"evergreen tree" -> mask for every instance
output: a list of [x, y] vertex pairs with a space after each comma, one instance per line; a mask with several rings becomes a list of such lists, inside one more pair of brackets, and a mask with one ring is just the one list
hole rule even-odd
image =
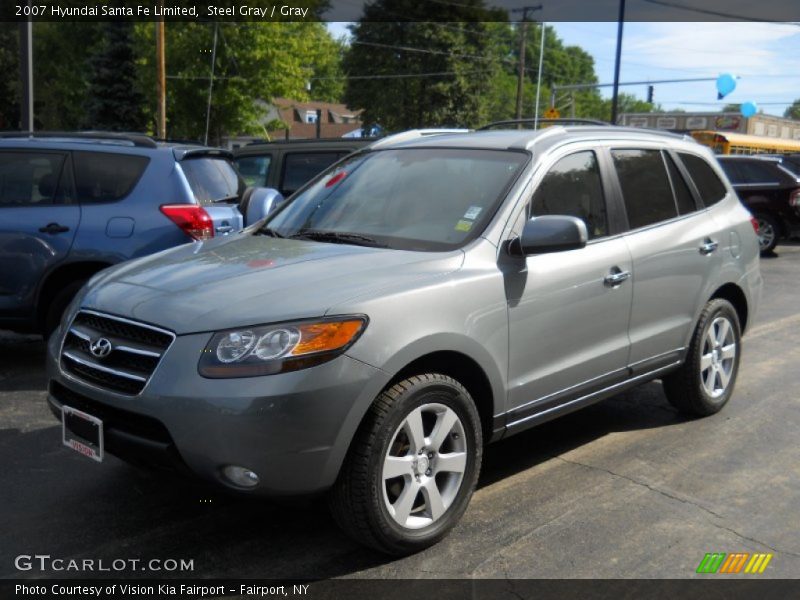
[[103, 39], [99, 49], [87, 60], [90, 71], [86, 103], [86, 119], [85, 126], [92, 129], [116, 131], [142, 131], [145, 124], [143, 110], [144, 98], [137, 85], [132, 23], [122, 21], [104, 22], [102, 28]]
[[[463, 0], [457, 3], [422, 3], [415, 0], [380, 0], [364, 7], [365, 19], [351, 27], [352, 35], [351, 46], [344, 59], [343, 68], [348, 77], [344, 100], [351, 108], [364, 110], [363, 119], [367, 126], [377, 124], [390, 131], [419, 127], [446, 126], [469, 126], [485, 121], [491, 81], [498, 68], [498, 58], [492, 50], [493, 40], [488, 31], [488, 21], [502, 20], [501, 14], [484, 9], [482, 0]], [[407, 19], [398, 23], [397, 18]]]

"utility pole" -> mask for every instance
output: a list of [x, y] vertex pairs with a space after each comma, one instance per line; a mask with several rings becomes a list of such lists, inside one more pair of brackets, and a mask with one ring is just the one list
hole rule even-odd
[[618, 116], [618, 100], [621, 57], [623, 30], [625, 11], [625, 0], [621, 0], [619, 5], [618, 26], [616, 48], [614, 79], [613, 93], [612, 97], [611, 124], [616, 124]]
[[30, 18], [19, 25], [20, 59], [20, 70], [22, 87], [21, 100], [21, 118], [20, 122], [21, 130], [33, 133], [34, 127], [34, 101], [33, 78], [33, 58], [32, 35], [32, 21]]
[[515, 13], [522, 13], [522, 18], [520, 23], [519, 21], [520, 35], [519, 59], [515, 117], [517, 119], [521, 119], [522, 115], [522, 107], [523, 87], [525, 71], [526, 37], [527, 31], [528, 13], [543, 9], [541, 4], [512, 9], [510, 12]]
[[218, 32], [218, 22], [215, 22], [214, 27], [214, 32], [212, 52], [211, 72], [210, 75], [207, 106], [206, 122], [204, 144], [208, 146], [208, 141], [210, 121], [210, 114], [212, 99], [213, 86], [215, 67], [215, 62], [217, 46]]
[[[155, 23], [156, 31], [156, 50], [157, 80], [157, 137], [160, 139], [166, 139], [166, 85], [165, 62], [165, 23], [163, 18]], [[161, 5], [163, 9], [163, 0], [161, 0]]]
[[537, 79], [537, 83], [534, 118], [534, 129], [538, 129], [539, 107], [541, 85], [543, 66], [543, 60], [545, 44], [546, 24], [542, 21], [541, 28], [541, 37], [538, 68]]

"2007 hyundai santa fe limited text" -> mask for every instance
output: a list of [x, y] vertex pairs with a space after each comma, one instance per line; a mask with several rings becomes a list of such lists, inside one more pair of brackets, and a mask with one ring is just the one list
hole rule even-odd
[[418, 130], [383, 139], [337, 163], [301, 189], [270, 216], [237, 234], [185, 245], [109, 268], [92, 278], [68, 308], [48, 347], [49, 404], [63, 424], [64, 443], [98, 461], [107, 452], [139, 464], [167, 463], [246, 494], [297, 495], [328, 491], [335, 520], [355, 539], [392, 555], [414, 552], [441, 540], [465, 512], [478, 477], [484, 445], [656, 378], [662, 380], [667, 399], [684, 413], [703, 416], [718, 412], [731, 398], [739, 366], [742, 333], [752, 320], [761, 292], [758, 243], [751, 218], [708, 150], [683, 136], [587, 125], [437, 134]]

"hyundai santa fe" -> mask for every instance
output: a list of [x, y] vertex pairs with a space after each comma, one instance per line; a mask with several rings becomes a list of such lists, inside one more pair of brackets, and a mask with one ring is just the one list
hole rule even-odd
[[110, 268], [94, 277], [75, 298], [48, 347], [49, 404], [62, 423], [63, 443], [99, 462], [108, 452], [133, 462], [171, 465], [246, 494], [289, 495], [328, 492], [334, 518], [354, 539], [397, 556], [416, 551], [439, 541], [464, 514], [479, 476], [483, 446], [655, 378], [662, 380], [667, 399], [680, 411], [698, 416], [715, 414], [730, 400], [739, 367], [742, 333], [752, 320], [762, 287], [753, 222], [709, 151], [688, 138], [624, 128], [554, 126], [541, 131], [503, 130], [436, 135], [407, 132], [377, 142], [331, 166], [263, 220], [237, 234], [172, 249]]

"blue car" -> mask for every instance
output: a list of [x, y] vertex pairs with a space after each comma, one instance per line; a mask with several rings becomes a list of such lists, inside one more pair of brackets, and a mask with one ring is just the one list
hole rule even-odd
[[247, 186], [233, 166], [231, 154], [223, 150], [199, 146], [157, 142], [147, 136], [114, 134], [47, 134], [0, 133], [0, 328], [48, 334], [55, 329], [65, 308], [82, 285], [97, 272], [113, 264], [183, 244], [237, 232], [246, 224], [265, 215], [270, 205], [282, 198]]

